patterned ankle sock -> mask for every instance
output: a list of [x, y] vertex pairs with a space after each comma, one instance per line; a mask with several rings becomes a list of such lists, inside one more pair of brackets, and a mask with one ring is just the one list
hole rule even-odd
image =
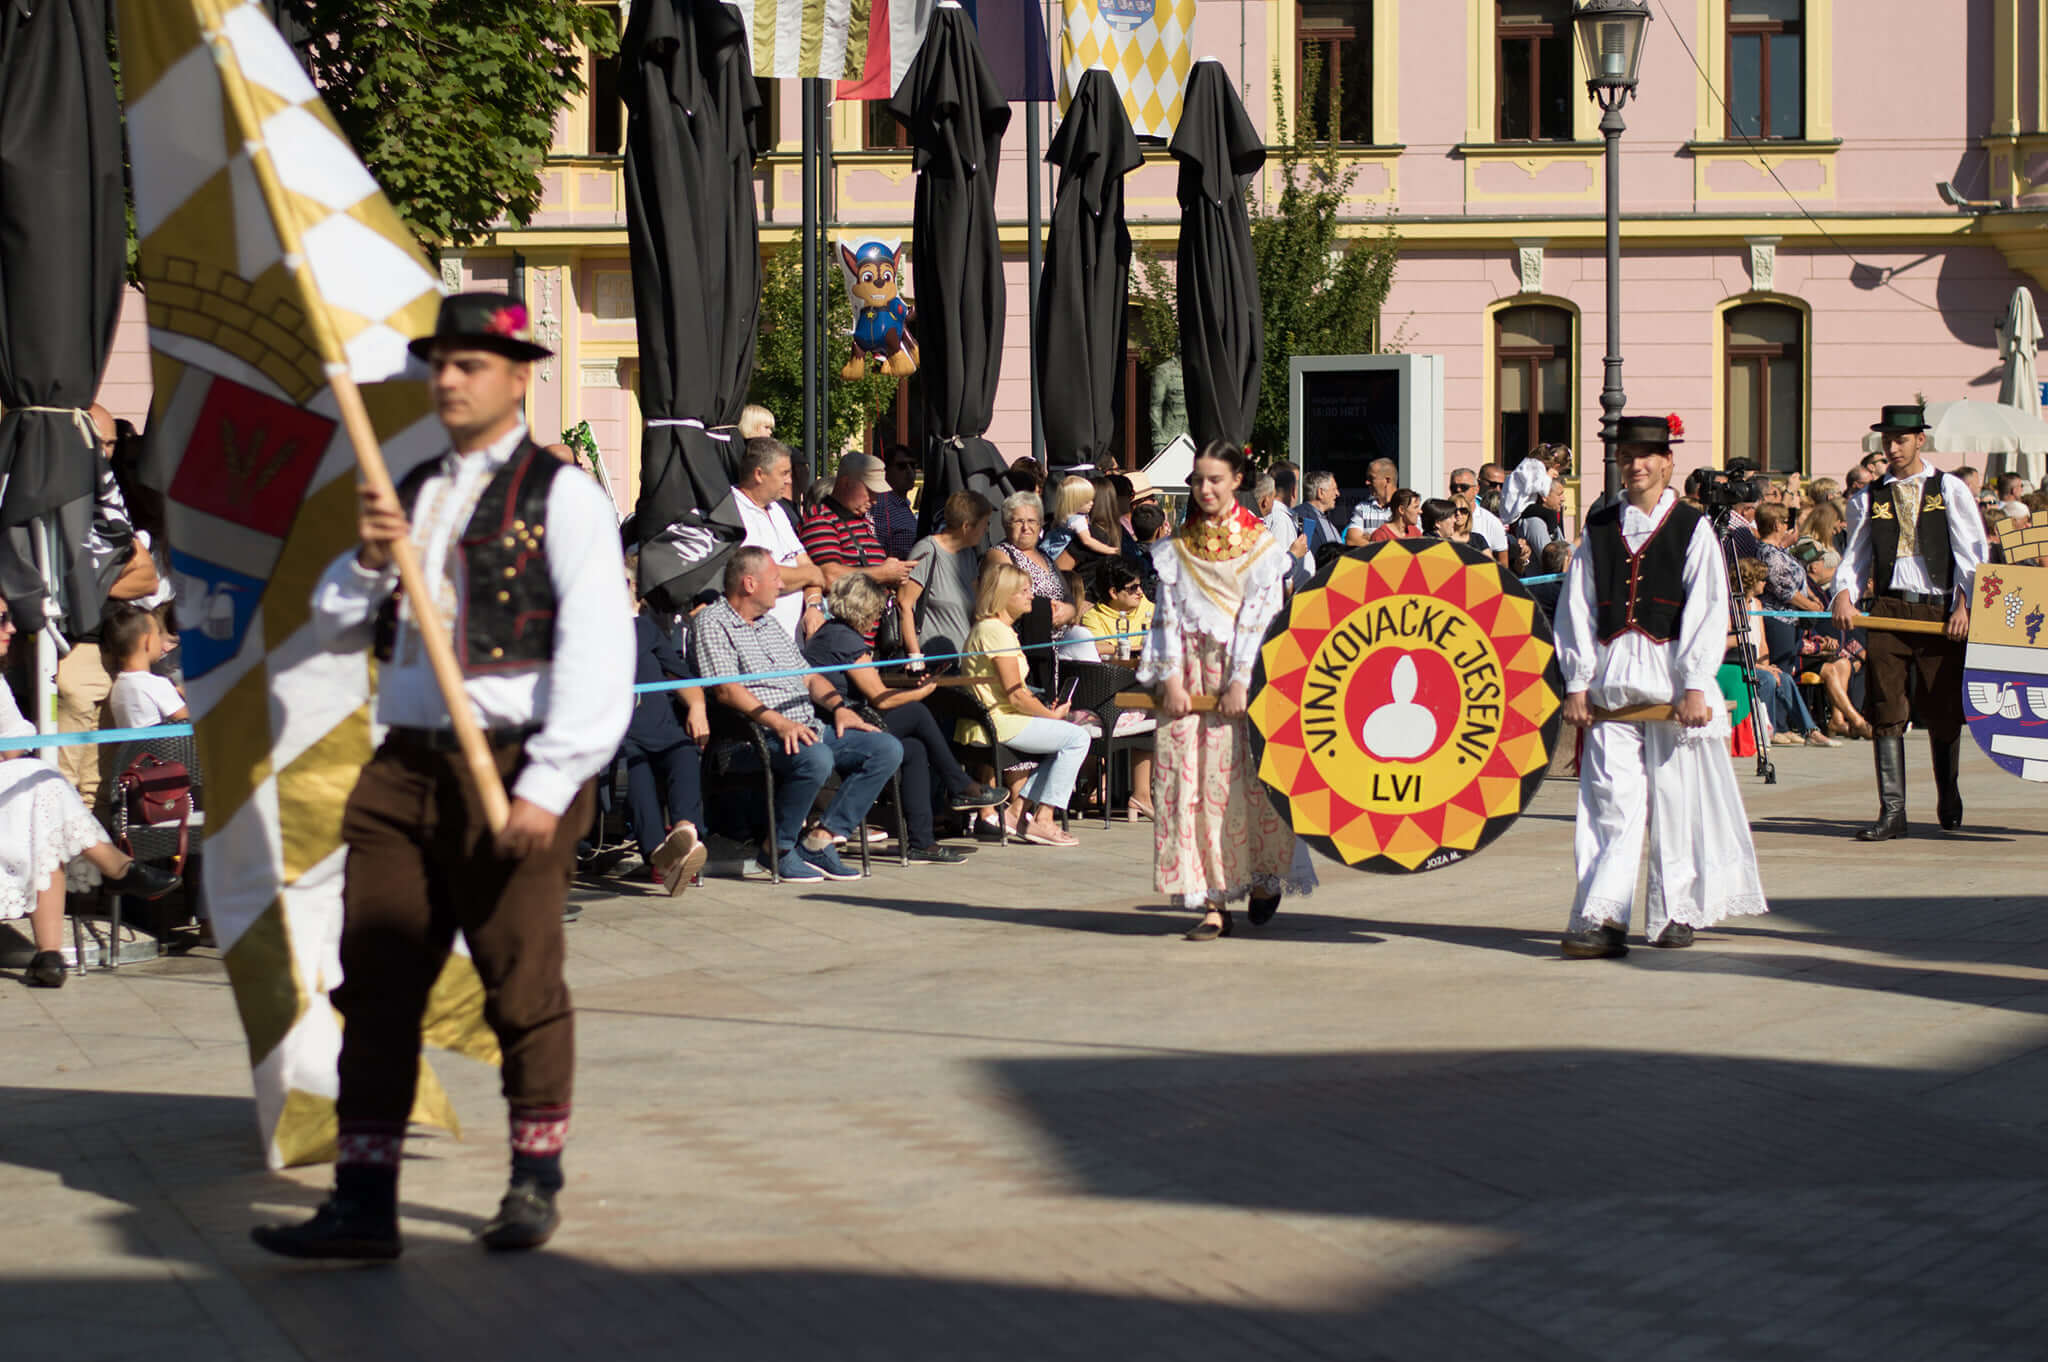
[[570, 1107], [566, 1105], [513, 1107], [510, 1114], [510, 1135], [512, 1155], [512, 1176], [515, 1181], [531, 1180], [550, 1193], [558, 1191], [565, 1184], [560, 1162], [569, 1121]]

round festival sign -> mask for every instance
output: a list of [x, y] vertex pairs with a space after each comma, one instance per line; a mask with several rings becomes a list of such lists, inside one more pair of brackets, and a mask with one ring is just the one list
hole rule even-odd
[[1295, 595], [1262, 644], [1249, 710], [1259, 773], [1283, 818], [1319, 851], [1358, 869], [1386, 873], [1427, 871], [1462, 860], [1496, 839], [1518, 816], [1546, 773], [1560, 723], [1560, 680], [1548, 619], [1520, 583], [1479, 550], [1434, 538], [1385, 541], [1337, 558]]

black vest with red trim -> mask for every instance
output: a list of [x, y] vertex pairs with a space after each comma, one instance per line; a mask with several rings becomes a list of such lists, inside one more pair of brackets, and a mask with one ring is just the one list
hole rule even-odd
[[[1918, 555], [1926, 567], [1931, 584], [1938, 593], [1952, 589], [1954, 570], [1943, 473], [1930, 467], [1925, 480], [1917, 524]], [[1890, 594], [1900, 538], [1892, 491], [1895, 481], [1888, 474], [1869, 488], [1868, 519], [1872, 552], [1872, 590], [1877, 595]]]
[[1689, 546], [1703, 513], [1678, 501], [1640, 549], [1631, 554], [1622, 532], [1624, 504], [1617, 502], [1587, 516], [1585, 534], [1593, 570], [1596, 602], [1596, 633], [1603, 645], [1633, 630], [1658, 643], [1667, 643], [1676, 637], [1685, 600], [1684, 569]]
[[[482, 493], [452, 551], [460, 587], [457, 597], [459, 618], [450, 625], [458, 659], [467, 674], [485, 674], [552, 660], [557, 603], [545, 553], [546, 511], [551, 483], [564, 465], [529, 440], [524, 439]], [[397, 631], [398, 597], [396, 592], [379, 613], [374, 653], [382, 662], [391, 660]], [[442, 465], [437, 458], [414, 469], [397, 488], [406, 516], [411, 517], [423, 485]]]

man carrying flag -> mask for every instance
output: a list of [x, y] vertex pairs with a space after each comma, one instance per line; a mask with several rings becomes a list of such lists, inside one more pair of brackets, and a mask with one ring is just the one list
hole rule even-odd
[[[430, 391], [451, 446], [402, 481], [395, 498], [366, 487], [360, 498], [359, 547], [335, 560], [314, 593], [315, 626], [329, 649], [352, 652], [374, 644], [381, 663], [376, 712], [389, 734], [359, 778], [345, 812], [343, 982], [331, 996], [345, 1019], [339, 1066], [339, 1153], [334, 1192], [307, 1223], [255, 1229], [261, 1247], [294, 1258], [393, 1259], [402, 1251], [396, 1217], [398, 1168], [419, 1069], [422, 1015], [459, 929], [468, 942], [503, 1053], [503, 1089], [510, 1105], [511, 1183], [497, 1214], [478, 1235], [487, 1249], [531, 1249], [555, 1232], [573, 1069], [573, 1017], [562, 974], [564, 906], [578, 837], [590, 820], [594, 776], [617, 748], [630, 718], [633, 636], [610, 503], [594, 480], [573, 476], [529, 439], [522, 412], [533, 360], [552, 353], [529, 340], [525, 307], [500, 294], [462, 294], [444, 300], [434, 334], [410, 344], [431, 370]], [[409, 537], [421, 558], [442, 618], [452, 620], [466, 697], [513, 799], [508, 820], [493, 833], [406, 600], [398, 592], [393, 546]]]

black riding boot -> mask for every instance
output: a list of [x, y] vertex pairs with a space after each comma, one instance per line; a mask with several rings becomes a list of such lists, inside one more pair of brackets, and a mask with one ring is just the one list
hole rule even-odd
[[1944, 740], [1930, 736], [1930, 748], [1938, 796], [1938, 815], [1941, 828], [1949, 832], [1960, 828], [1963, 818], [1963, 803], [1958, 782], [1960, 737]]
[[1904, 740], [1902, 735], [1874, 737], [1873, 743], [1880, 807], [1877, 821], [1855, 833], [1857, 840], [1868, 842], [1884, 841], [1909, 836], [1905, 810]]

